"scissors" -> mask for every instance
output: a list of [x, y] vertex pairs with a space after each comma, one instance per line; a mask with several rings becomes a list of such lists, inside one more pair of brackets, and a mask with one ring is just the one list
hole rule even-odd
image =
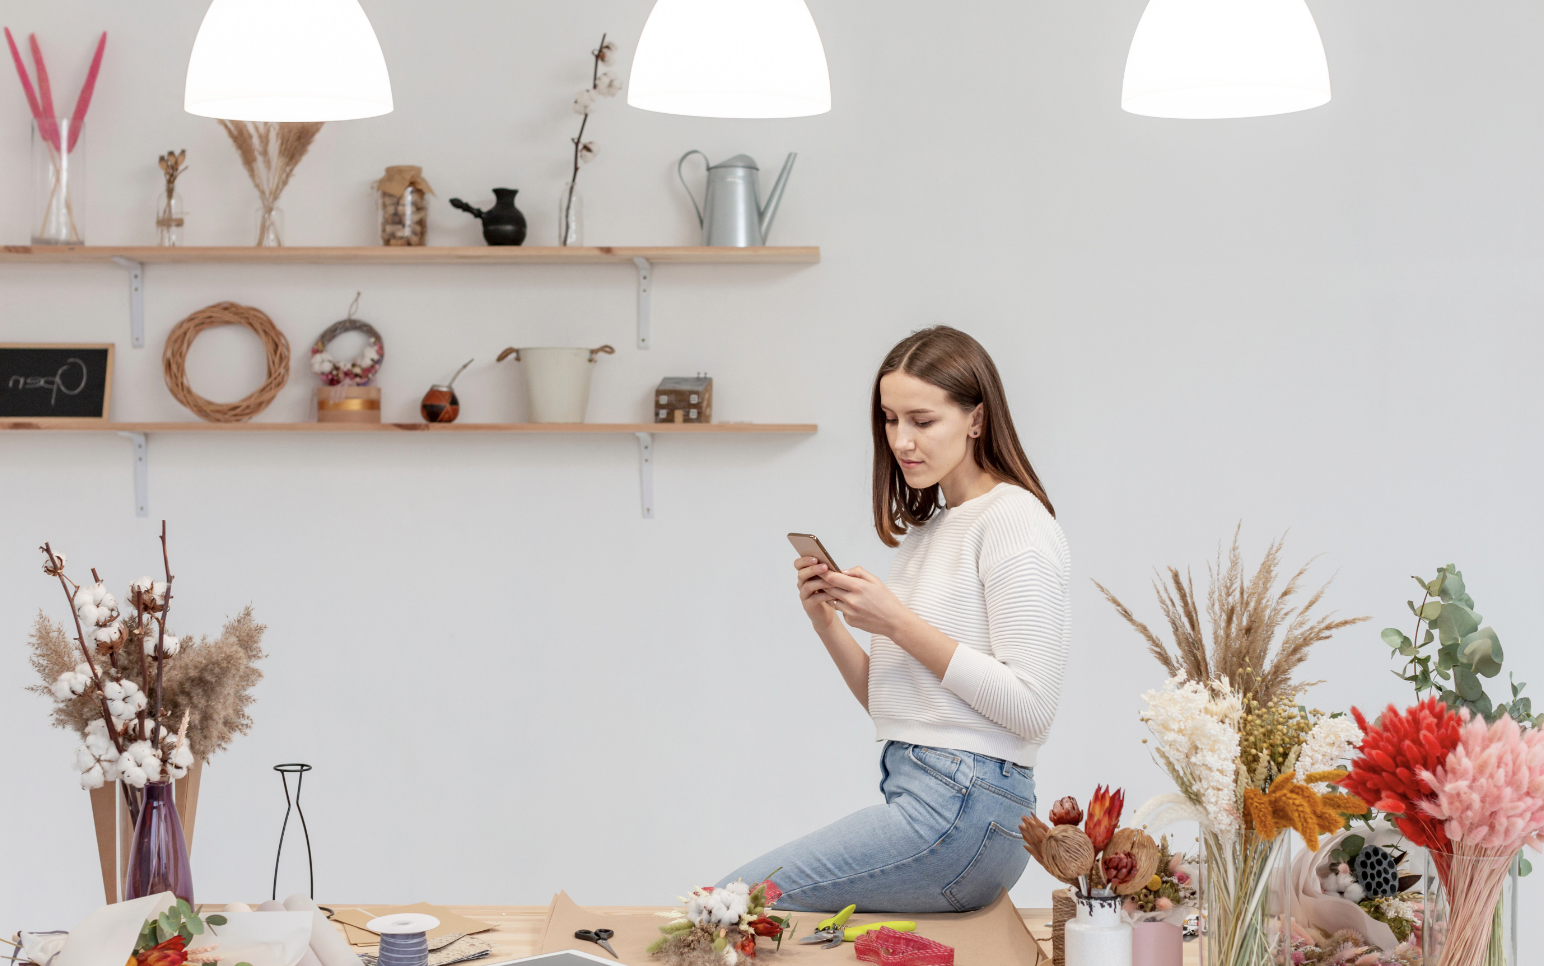
[[843, 928], [846, 922], [856, 910], [856, 905], [849, 905], [836, 915], [817, 924], [815, 932], [799, 940], [800, 944], [821, 944], [823, 948], [830, 949], [839, 947], [845, 942], [854, 942], [859, 935], [885, 927], [889, 927], [899, 932], [913, 932], [917, 926], [912, 921], [893, 921]]
[[580, 929], [573, 935], [577, 939], [592, 942], [602, 947], [615, 958], [619, 960], [619, 957], [608, 941], [616, 934], [610, 929]]

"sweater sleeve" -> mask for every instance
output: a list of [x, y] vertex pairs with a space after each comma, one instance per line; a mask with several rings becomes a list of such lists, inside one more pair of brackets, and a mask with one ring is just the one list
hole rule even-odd
[[1067, 630], [1070, 619], [1068, 593], [1058, 569], [1038, 551], [1031, 549], [998, 562], [983, 578], [990, 654], [962, 644], [958, 646], [942, 680], [942, 685], [988, 719], [1027, 741], [1041, 741], [1053, 723], [1067, 655]]

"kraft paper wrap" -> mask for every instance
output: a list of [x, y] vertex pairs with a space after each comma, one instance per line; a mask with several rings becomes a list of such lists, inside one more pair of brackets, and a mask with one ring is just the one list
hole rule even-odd
[[375, 187], [380, 193], [399, 198], [407, 187], [414, 187], [433, 195], [432, 189], [424, 177], [420, 166], [387, 166], [384, 176], [375, 183]]
[[[900, 919], [917, 922], [917, 933], [955, 948], [955, 966], [1037, 966], [1048, 961], [1004, 890], [992, 904], [974, 912], [954, 914], [903, 914], [891, 913], [855, 914], [848, 922], [849, 926]], [[543, 954], [572, 949], [607, 958], [605, 951], [595, 944], [573, 938], [578, 929], [611, 928], [616, 934], [610, 941], [622, 963], [632, 966], [648, 966], [659, 961], [648, 955], [645, 948], [660, 936], [659, 927], [669, 920], [655, 914], [602, 915], [584, 910], [562, 891], [552, 898], [539, 950]], [[782, 943], [775, 962], [801, 958], [813, 963], [853, 962], [852, 945], [847, 943], [842, 950], [826, 950], [819, 945], [801, 945], [796, 941], [814, 931], [815, 924], [832, 913], [794, 913], [796, 931]], [[770, 957], [773, 942], [763, 939], [757, 942], [761, 955]]]

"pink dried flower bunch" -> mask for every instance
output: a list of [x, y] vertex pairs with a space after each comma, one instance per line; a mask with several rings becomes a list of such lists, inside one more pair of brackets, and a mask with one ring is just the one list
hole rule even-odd
[[1482, 849], [1513, 853], [1526, 844], [1538, 851], [1544, 824], [1544, 731], [1534, 728], [1524, 733], [1513, 718], [1504, 715], [1488, 727], [1482, 718], [1473, 718], [1463, 726], [1458, 744], [1434, 771], [1421, 770], [1420, 776], [1434, 791], [1433, 799], [1419, 803], [1423, 811], [1444, 823], [1449, 840]]

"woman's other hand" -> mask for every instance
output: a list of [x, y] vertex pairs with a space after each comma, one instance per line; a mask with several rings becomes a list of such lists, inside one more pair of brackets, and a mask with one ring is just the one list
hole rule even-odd
[[894, 638], [897, 630], [911, 613], [880, 579], [859, 567], [844, 572], [834, 571], [820, 575], [822, 595], [850, 626], [869, 633], [880, 634]]
[[797, 585], [802, 606], [817, 630], [832, 626], [837, 620], [837, 612], [826, 592], [827, 586], [823, 579], [829, 568], [816, 557], [806, 556], [795, 559], [794, 564], [797, 571]]

